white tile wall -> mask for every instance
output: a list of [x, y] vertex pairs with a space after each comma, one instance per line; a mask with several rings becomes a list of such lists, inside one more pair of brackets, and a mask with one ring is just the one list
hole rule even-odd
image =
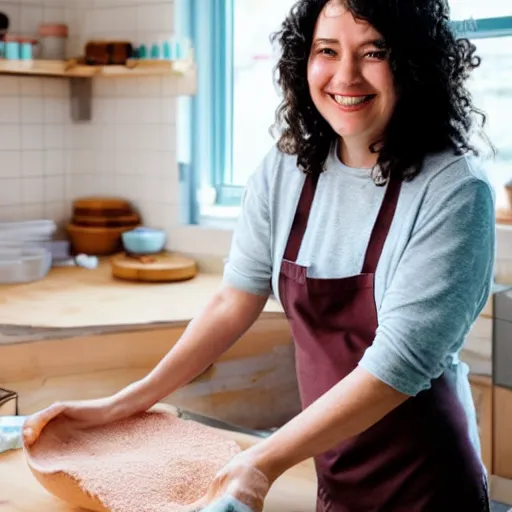
[[[0, 221], [46, 217], [62, 222], [65, 212], [65, 165], [66, 147], [65, 134], [70, 123], [68, 113], [68, 84], [65, 80], [27, 77], [0, 76]], [[63, 22], [66, 17], [65, 0], [20, 0], [0, 3], [0, 10], [8, 15], [10, 20], [10, 32], [25, 35], [36, 35], [39, 24], [43, 21]]]
[[[91, 123], [74, 124], [69, 120], [68, 81], [34, 78], [0, 77], [0, 160], [3, 164], [0, 173], [0, 220], [46, 216], [61, 222], [68, 219], [71, 201], [76, 197], [90, 194], [123, 196], [131, 200], [141, 210], [145, 223], [170, 230], [178, 223], [179, 202], [176, 151], [176, 98], [180, 91], [189, 87], [185, 80], [157, 77], [95, 80], [93, 90], [93, 119]], [[138, 44], [172, 36], [174, 7], [172, 1], [108, 0], [89, 2], [78, 0], [18, 0], [10, 2], [0, 2], [0, 9], [10, 15], [13, 33], [34, 34], [41, 21], [67, 22], [70, 29], [68, 57], [81, 56], [86, 40], [104, 37], [129, 40]]]
[[[93, 89], [93, 119], [91, 123], [71, 126], [67, 164], [70, 176], [66, 192], [69, 197], [90, 194], [114, 194], [130, 199], [140, 211], [146, 224], [171, 231], [179, 222], [178, 176], [176, 152], [176, 98], [180, 91], [188, 87], [184, 80], [157, 77], [119, 78], [95, 79]], [[168, 38], [173, 34], [173, 1], [158, 1], [102, 0], [87, 8], [80, 7], [71, 11], [68, 18], [73, 37], [70, 47], [74, 55], [80, 54], [87, 40], [104, 37], [129, 40], [137, 44]]]

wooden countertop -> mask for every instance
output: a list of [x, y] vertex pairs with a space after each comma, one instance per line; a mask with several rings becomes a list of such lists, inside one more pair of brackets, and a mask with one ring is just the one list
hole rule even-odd
[[[133, 326], [157, 323], [177, 323], [190, 321], [210, 299], [221, 284], [222, 275], [212, 274], [201, 274], [189, 281], [177, 283], [140, 283], [116, 280], [111, 275], [109, 261], [102, 261], [97, 269], [91, 270], [76, 267], [56, 268], [52, 269], [47, 277], [39, 281], [25, 284], [0, 286], [0, 323], [6, 327], [13, 326], [25, 326], [45, 328], [82, 328], [101, 326]], [[280, 306], [275, 300], [269, 300], [264, 311], [268, 313], [283, 313]]]
[[[31, 327], [53, 329], [66, 329], [126, 326], [137, 326], [162, 323], [167, 324], [188, 322], [194, 317], [220, 287], [222, 275], [200, 273], [197, 277], [189, 281], [177, 283], [141, 283], [116, 280], [111, 275], [110, 265], [107, 260], [103, 260], [97, 269], [91, 270], [75, 267], [55, 268], [42, 280], [25, 284], [0, 286], [0, 335], [10, 328], [21, 327]], [[283, 313], [281, 305], [271, 298], [267, 303], [264, 313]], [[492, 305], [490, 299], [482, 315], [492, 315]], [[493, 292], [499, 291], [502, 287], [495, 285]]]

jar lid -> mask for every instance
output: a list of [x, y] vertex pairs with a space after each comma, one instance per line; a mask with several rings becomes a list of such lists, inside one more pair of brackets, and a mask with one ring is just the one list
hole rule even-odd
[[38, 43], [37, 39], [30, 37], [23, 36], [12, 34], [6, 34], [4, 40], [5, 42], [9, 42], [28, 43], [33, 44], [33, 45]]
[[59, 37], [68, 38], [68, 26], [64, 24], [45, 23], [47, 24], [41, 24], [39, 28], [39, 32], [40, 36], [47, 37]]

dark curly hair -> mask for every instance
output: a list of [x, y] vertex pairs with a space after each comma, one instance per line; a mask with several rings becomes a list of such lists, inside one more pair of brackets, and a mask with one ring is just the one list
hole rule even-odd
[[369, 148], [378, 154], [377, 166], [379, 173], [377, 181], [383, 184], [391, 176], [406, 180], [414, 178], [420, 171], [426, 154], [451, 148], [459, 154], [467, 152], [478, 154], [478, 149], [470, 144], [470, 135], [476, 116], [481, 118], [481, 128], [485, 123], [485, 115], [473, 105], [471, 95], [464, 85], [471, 71], [480, 65], [480, 58], [475, 55], [475, 46], [467, 39], [457, 39], [450, 25], [448, 7], [445, 0], [298, 0], [278, 31], [271, 36], [271, 41], [279, 44], [281, 53], [275, 69], [277, 83], [283, 94], [283, 99], [277, 110], [271, 133], [279, 132], [277, 147], [284, 153], [296, 155], [299, 168], [306, 173], [322, 173], [331, 146], [338, 136], [317, 110], [310, 96], [307, 80], [307, 65], [316, 22], [322, 10], [329, 1], [341, 2], [356, 18], [369, 22], [384, 37], [398, 97], [397, 104], [382, 139], [373, 143]]

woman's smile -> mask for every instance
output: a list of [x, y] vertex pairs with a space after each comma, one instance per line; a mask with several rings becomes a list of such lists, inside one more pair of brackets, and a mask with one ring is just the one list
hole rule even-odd
[[375, 94], [365, 95], [348, 95], [328, 94], [333, 100], [336, 104], [338, 108], [344, 112], [354, 112], [359, 111], [369, 106], [375, 98], [377, 96]]

